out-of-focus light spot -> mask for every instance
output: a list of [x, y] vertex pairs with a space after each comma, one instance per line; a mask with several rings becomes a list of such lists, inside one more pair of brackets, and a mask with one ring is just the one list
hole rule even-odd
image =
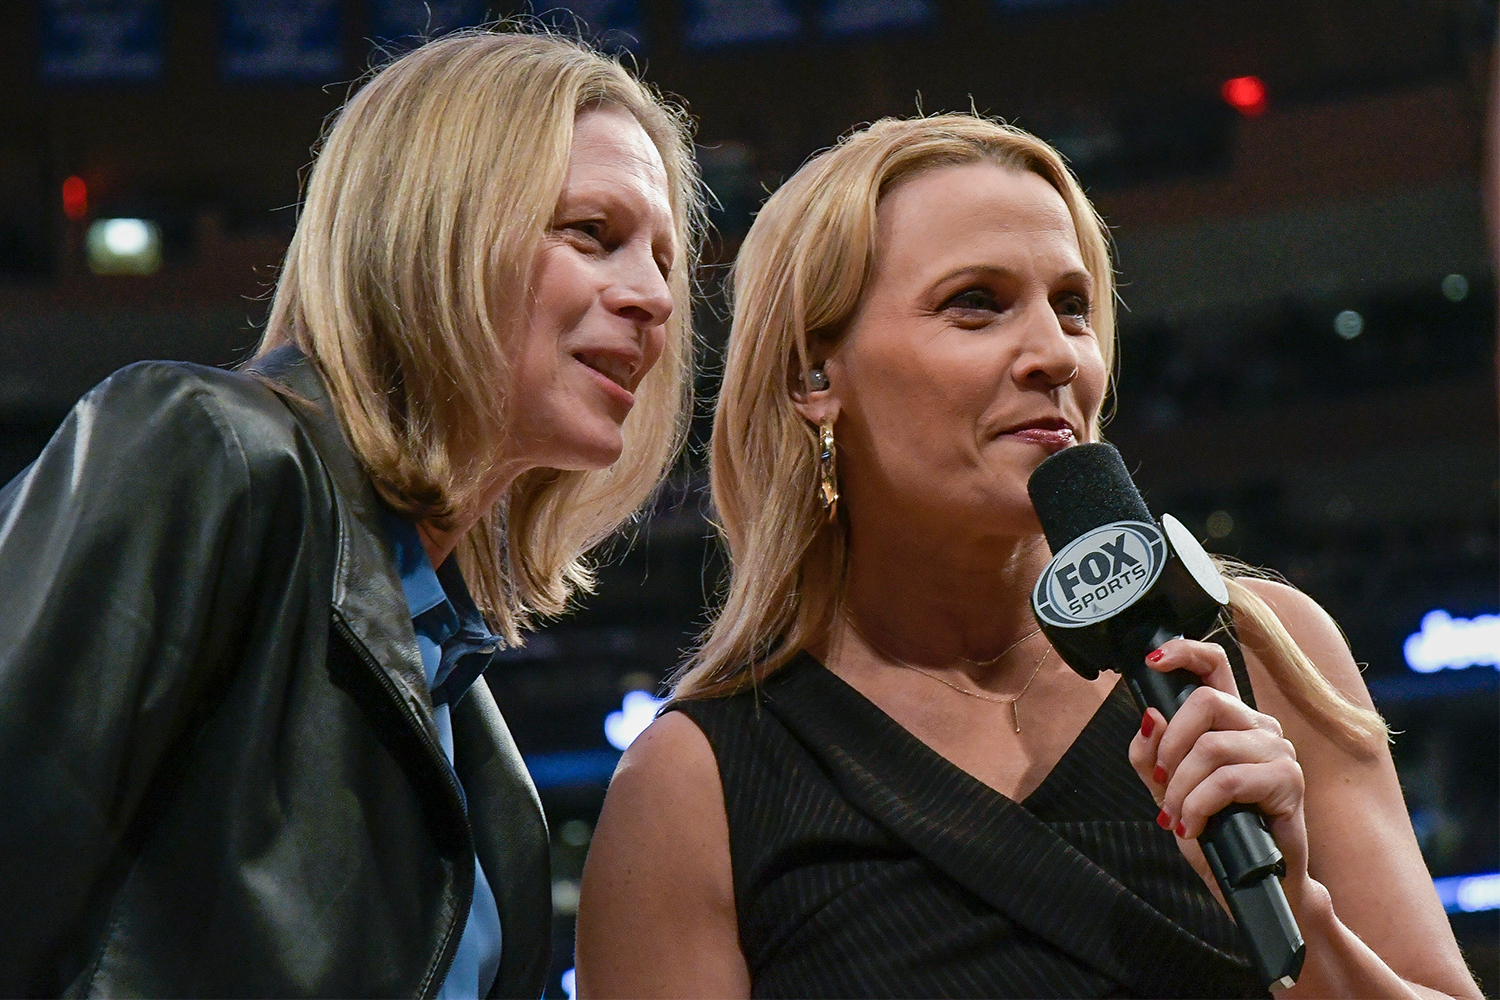
[[1227, 80], [1222, 84], [1221, 93], [1224, 100], [1242, 114], [1248, 117], [1255, 117], [1264, 113], [1268, 106], [1266, 89], [1262, 80], [1255, 76], [1243, 76]]
[[1466, 877], [1460, 881], [1456, 894], [1456, 899], [1461, 912], [1477, 912], [1496, 909], [1500, 909], [1500, 873], [1492, 873], [1487, 875]]
[[621, 710], [609, 713], [604, 722], [605, 736], [611, 745], [623, 751], [650, 725], [658, 708], [664, 703], [664, 699], [657, 699], [645, 691], [637, 690], [627, 693], [623, 698]]
[[1445, 669], [1463, 669], [1474, 666], [1500, 668], [1500, 615], [1489, 614], [1476, 616], [1472, 619], [1454, 618], [1442, 610], [1433, 610], [1422, 617], [1420, 631], [1407, 637], [1402, 648], [1409, 668], [1420, 673], [1431, 673]]
[[573, 847], [583, 847], [589, 842], [592, 832], [592, 827], [583, 820], [574, 819], [563, 823], [559, 829], [560, 839], [566, 844]]
[[576, 968], [570, 968], [561, 975], [561, 985], [569, 1000], [576, 1000]]
[[1216, 539], [1225, 537], [1233, 532], [1235, 525], [1232, 515], [1226, 511], [1216, 510], [1209, 515], [1206, 522], [1206, 529], [1209, 536]]
[[1434, 879], [1434, 886], [1447, 912], [1477, 912], [1500, 909], [1500, 872]]
[[1443, 278], [1440, 286], [1443, 296], [1448, 300], [1455, 303], [1463, 301], [1468, 295], [1470, 286], [1466, 276], [1456, 273], [1447, 275]]
[[1346, 521], [1353, 513], [1353, 505], [1348, 497], [1341, 494], [1333, 497], [1326, 503], [1325, 512], [1328, 518], [1333, 521]]
[[143, 219], [99, 219], [90, 225], [85, 239], [87, 259], [90, 269], [98, 274], [112, 274], [147, 275], [154, 273], [161, 265], [161, 240], [159, 231], [155, 224]]
[[64, 213], [68, 219], [75, 221], [82, 220], [88, 213], [88, 194], [86, 184], [82, 178], [75, 175], [65, 179], [62, 184], [62, 200]]
[[106, 248], [113, 254], [120, 256], [135, 256], [145, 251], [151, 241], [151, 234], [147, 223], [138, 219], [109, 219], [103, 223], [103, 238]]
[[1360, 336], [1364, 329], [1364, 320], [1359, 312], [1352, 310], [1345, 310], [1338, 313], [1334, 319], [1334, 329], [1338, 336], [1345, 340], [1352, 340]]
[[552, 905], [555, 913], [571, 916], [577, 913], [580, 890], [580, 884], [572, 879], [560, 878], [552, 880], [551, 887]]

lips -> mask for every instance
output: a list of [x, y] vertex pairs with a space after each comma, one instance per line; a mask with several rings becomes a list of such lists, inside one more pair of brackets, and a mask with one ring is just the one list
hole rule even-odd
[[593, 370], [628, 393], [633, 393], [636, 382], [636, 373], [640, 363], [639, 356], [617, 351], [593, 350], [575, 352], [573, 357], [587, 367]]
[[1061, 418], [1049, 417], [1034, 420], [1015, 425], [1002, 432], [1002, 436], [1010, 436], [1042, 447], [1051, 452], [1059, 451], [1077, 443], [1077, 437], [1071, 425]]

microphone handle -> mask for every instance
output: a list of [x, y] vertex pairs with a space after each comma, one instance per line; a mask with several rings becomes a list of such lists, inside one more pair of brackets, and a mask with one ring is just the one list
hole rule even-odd
[[[1238, 927], [1244, 935], [1264, 985], [1273, 992], [1294, 984], [1305, 959], [1305, 945], [1279, 881], [1285, 873], [1285, 863], [1257, 807], [1235, 803], [1211, 817], [1198, 841]], [[1197, 676], [1186, 669], [1163, 673], [1136, 661], [1122, 672], [1140, 711], [1154, 706], [1169, 721], [1199, 684]], [[1152, 650], [1179, 635], [1160, 628], [1152, 638]]]

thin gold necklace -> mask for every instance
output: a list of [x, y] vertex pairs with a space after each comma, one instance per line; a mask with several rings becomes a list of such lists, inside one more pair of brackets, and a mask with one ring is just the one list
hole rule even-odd
[[[872, 641], [848, 614], [844, 612], [841, 616], [847, 625], [858, 635], [868, 648], [895, 664], [927, 677], [959, 693], [981, 700], [999, 704], [1010, 704], [1014, 733], [1021, 734], [1018, 704], [1038, 675], [1043, 664], [1052, 650], [1049, 644], [1037, 661], [1031, 675], [1017, 694], [1009, 697], [1001, 697], [957, 685], [938, 674], [893, 655]], [[961, 656], [957, 658], [978, 666], [986, 666], [994, 664], [1007, 654], [1041, 631], [1040, 626], [1025, 635], [990, 660], [978, 661]]]

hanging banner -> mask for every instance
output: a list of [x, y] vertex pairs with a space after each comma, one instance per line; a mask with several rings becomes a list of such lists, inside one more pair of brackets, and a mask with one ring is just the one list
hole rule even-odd
[[422, 41], [436, 38], [451, 31], [484, 23], [487, 19], [489, 5], [483, 0], [369, 0], [372, 39], [377, 45], [409, 48]]
[[43, 79], [52, 82], [95, 82], [155, 80], [161, 76], [163, 64], [160, 0], [41, 0], [40, 9], [41, 49], [39, 63]]
[[339, 0], [222, 0], [222, 24], [220, 66], [224, 77], [241, 80], [274, 80], [313, 81], [333, 79], [343, 74], [345, 66], [341, 41], [341, 5]]
[[824, 35], [839, 36], [874, 32], [884, 32], [923, 27], [931, 23], [936, 15], [931, 0], [824, 0], [819, 15], [819, 27]]
[[787, 0], [684, 0], [684, 41], [691, 48], [705, 48], [727, 45], [798, 39], [801, 33], [801, 23], [792, 3]]

